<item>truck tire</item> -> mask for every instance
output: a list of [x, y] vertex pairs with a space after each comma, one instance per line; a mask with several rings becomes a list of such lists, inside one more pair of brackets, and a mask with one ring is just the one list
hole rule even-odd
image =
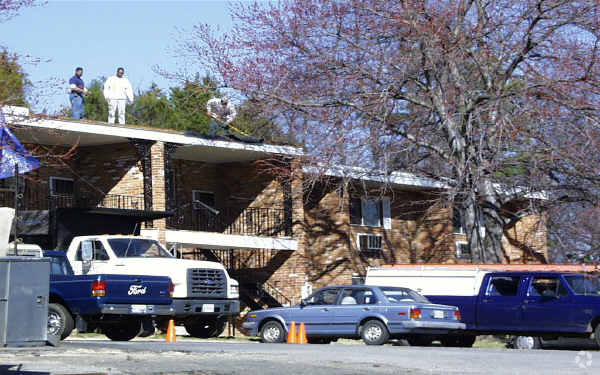
[[266, 343], [283, 343], [286, 338], [286, 333], [282, 325], [276, 321], [272, 320], [265, 323], [260, 330], [260, 334], [261, 342]]
[[198, 319], [184, 324], [186, 330], [190, 336], [198, 338], [207, 338], [216, 337], [223, 333], [227, 321], [224, 319], [219, 319], [216, 318], [212, 319]]
[[130, 319], [122, 322], [111, 324], [107, 324], [102, 327], [102, 331], [110, 340], [115, 341], [128, 341], [136, 337], [140, 333], [141, 327], [141, 321], [137, 319]]
[[476, 336], [472, 335], [447, 335], [440, 339], [442, 346], [449, 347], [472, 347], [476, 340]]
[[360, 335], [363, 341], [367, 345], [382, 345], [386, 343], [389, 339], [389, 333], [386, 326], [381, 321], [373, 319], [368, 321], [363, 325], [361, 330]]
[[47, 335], [54, 337], [57, 341], [62, 340], [68, 337], [71, 333], [74, 328], [74, 322], [73, 318], [67, 309], [62, 305], [58, 303], [50, 303], [48, 306], [48, 312]]
[[542, 348], [541, 341], [539, 337], [529, 336], [514, 336], [511, 340], [511, 347], [515, 349], [524, 350], [534, 350]]
[[599, 348], [600, 348], [600, 323], [596, 325], [594, 333], [596, 343]]
[[414, 335], [406, 338], [406, 340], [410, 346], [430, 346], [433, 341], [433, 338], [427, 335]]

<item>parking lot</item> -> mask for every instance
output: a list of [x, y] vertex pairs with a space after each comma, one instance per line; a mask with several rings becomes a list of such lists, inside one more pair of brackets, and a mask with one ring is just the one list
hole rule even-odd
[[537, 374], [597, 374], [600, 370], [600, 352], [591, 347], [574, 349], [524, 351], [504, 349], [497, 345], [471, 348], [413, 347], [391, 344], [375, 347], [348, 340], [341, 343], [326, 345], [306, 345], [262, 344], [254, 341], [240, 340], [193, 340], [180, 338], [177, 343], [166, 343], [161, 340], [136, 339], [130, 342], [112, 342], [101, 337], [81, 339], [70, 339], [61, 343], [58, 347], [26, 348], [5, 348], [0, 351], [0, 374], [42, 375], [57, 374], [245, 374], [250, 373], [273, 374], [447, 374], [531, 374], [533, 370]]

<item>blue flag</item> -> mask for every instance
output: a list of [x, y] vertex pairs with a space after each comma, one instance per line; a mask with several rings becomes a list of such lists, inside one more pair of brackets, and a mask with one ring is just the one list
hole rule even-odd
[[41, 166], [38, 160], [29, 153], [7, 127], [5, 118], [1, 108], [0, 109], [0, 179], [14, 177], [15, 167], [17, 164], [18, 166], [19, 173], [26, 173]]

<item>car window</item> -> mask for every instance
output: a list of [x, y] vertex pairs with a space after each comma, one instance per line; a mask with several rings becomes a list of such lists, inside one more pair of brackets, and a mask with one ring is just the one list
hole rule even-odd
[[565, 275], [564, 278], [573, 290], [575, 294], [580, 295], [591, 295], [596, 296], [600, 295], [600, 277], [591, 275]]
[[50, 274], [53, 275], [61, 275], [63, 276], [70, 275], [69, 268], [66, 261], [66, 258], [62, 257], [52, 256], [50, 258], [50, 267], [51, 265]]
[[534, 277], [530, 286], [528, 290], [528, 296], [533, 296], [537, 297], [542, 296], [545, 291], [550, 292], [555, 296], [561, 297], [568, 296], [568, 292], [566, 288], [558, 278], [559, 277]]
[[340, 289], [338, 288], [331, 289], [327, 289], [318, 291], [312, 295], [308, 297], [305, 301], [305, 305], [332, 305], [337, 303], [337, 299]]
[[390, 303], [408, 303], [412, 302], [421, 303], [431, 303], [425, 297], [416, 292], [412, 290], [407, 288], [385, 287], [380, 287], [381, 291]]
[[376, 304], [377, 300], [373, 293], [370, 289], [364, 288], [357, 289], [357, 288], [349, 288], [343, 290], [341, 301], [340, 303], [343, 305], [355, 305]]
[[[103, 245], [101, 241], [97, 240], [92, 241], [93, 256], [93, 260], [99, 261], [105, 261], [110, 259], [106, 250]], [[75, 257], [75, 261], [82, 261], [82, 248], [83, 240], [78, 246]]]
[[489, 281], [486, 291], [486, 296], [516, 296], [518, 292], [520, 277], [516, 276], [492, 276]]

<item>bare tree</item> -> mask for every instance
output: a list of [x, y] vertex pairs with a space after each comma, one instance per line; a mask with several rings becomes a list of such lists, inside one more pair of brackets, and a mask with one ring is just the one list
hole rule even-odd
[[230, 8], [235, 22], [232, 31], [225, 34], [207, 25], [197, 25], [179, 40], [181, 54], [219, 75], [224, 84], [263, 104], [266, 111], [295, 116], [290, 126], [302, 125], [296, 132], [305, 143], [308, 151], [322, 162], [355, 164], [388, 170], [401, 168], [427, 174], [451, 185], [446, 198], [461, 203], [474, 262], [500, 262], [503, 256], [501, 240], [508, 218], [501, 212], [504, 202], [532, 189], [555, 189], [570, 193], [569, 178], [580, 173], [589, 177], [590, 168], [574, 172], [578, 167], [569, 158], [555, 164], [561, 153], [570, 153], [564, 146], [582, 146], [559, 141], [573, 141], [572, 133], [597, 129], [598, 91], [599, 2], [595, 0], [447, 0], [443, 1], [403, 0], [282, 0], [275, 3], [238, 4]]

